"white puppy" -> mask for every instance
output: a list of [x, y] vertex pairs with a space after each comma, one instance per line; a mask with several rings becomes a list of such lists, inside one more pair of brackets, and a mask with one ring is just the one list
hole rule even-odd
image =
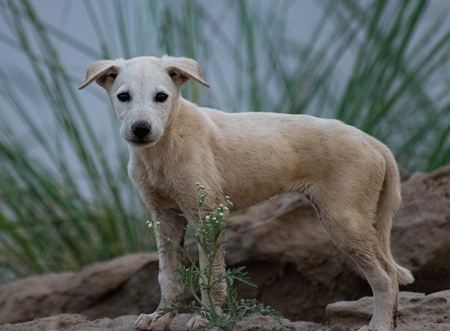
[[[277, 194], [292, 192], [303, 194], [315, 208], [319, 219], [337, 246], [350, 255], [366, 276], [374, 295], [374, 313], [369, 325], [361, 330], [392, 330], [395, 326], [399, 285], [413, 283], [413, 277], [408, 270], [395, 263], [390, 251], [390, 233], [393, 215], [401, 203], [399, 174], [395, 160], [389, 149], [377, 140], [355, 128], [334, 120], [326, 120], [304, 115], [291, 115], [268, 113], [243, 113], [231, 114], [212, 109], [199, 107], [182, 98], [180, 91], [182, 85], [191, 78], [208, 87], [203, 80], [198, 63], [190, 58], [158, 57], [142, 57], [126, 60], [106, 60], [95, 62], [88, 68], [85, 82], [80, 89], [95, 81], [107, 91], [120, 126], [120, 133], [127, 142], [130, 156], [128, 172], [152, 214], [153, 220], [158, 221], [157, 235], [160, 264], [159, 282], [161, 287], [161, 300], [158, 308], [153, 314], [142, 314], [135, 323], [138, 330], [164, 330], [171, 322], [173, 314], [159, 315], [159, 309], [174, 304], [183, 292], [182, 287], [172, 280], [176, 278], [173, 270], [181, 266], [181, 255], [173, 246], [183, 242], [186, 220], [179, 214], [192, 215], [197, 209], [196, 182], [202, 183], [209, 193], [204, 212], [211, 212], [228, 194], [237, 209], [247, 207]], [[225, 284], [219, 284], [213, 291], [214, 302], [219, 312], [225, 298]], [[224, 273], [223, 251], [214, 265], [214, 276]], [[202, 321], [195, 319], [189, 323], [191, 327]]]

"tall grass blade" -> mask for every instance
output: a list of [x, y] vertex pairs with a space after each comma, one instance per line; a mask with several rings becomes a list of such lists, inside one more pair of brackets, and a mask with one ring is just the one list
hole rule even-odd
[[[295, 114], [302, 113], [335, 118], [356, 126], [385, 142], [394, 152], [401, 166], [410, 170], [430, 170], [450, 162], [450, 127], [446, 119], [450, 114], [449, 76], [450, 28], [446, 22], [450, 10], [443, 10], [430, 21], [431, 2], [423, 0], [397, 2], [387, 1], [328, 0], [315, 3], [321, 12], [308, 38], [299, 38], [303, 31], [292, 32], [288, 17], [302, 6], [292, 0], [267, 4], [242, 1], [209, 3], [190, 1], [147, 1], [100, 3], [84, 0], [85, 17], [97, 42], [92, 44], [41, 18], [31, 0], [0, 1], [0, 14], [9, 31], [0, 31], [0, 45], [25, 56], [32, 70], [0, 68], [2, 110], [0, 125], [0, 280], [41, 272], [74, 269], [91, 262], [154, 247], [144, 227], [149, 214], [126, 175], [127, 151], [119, 136], [109, 137], [107, 147], [77, 89], [83, 77], [77, 65], [65, 63], [61, 53], [60, 45], [93, 61], [98, 59], [166, 54], [196, 58], [201, 65], [205, 78], [213, 87], [208, 91], [193, 83], [186, 84], [183, 91], [185, 97], [197, 103], [233, 112], [246, 111], [273, 111]], [[83, 92], [85, 96], [106, 100], [101, 90], [93, 88]], [[104, 121], [115, 123], [111, 115]], [[22, 130], [15, 129], [19, 121]]]

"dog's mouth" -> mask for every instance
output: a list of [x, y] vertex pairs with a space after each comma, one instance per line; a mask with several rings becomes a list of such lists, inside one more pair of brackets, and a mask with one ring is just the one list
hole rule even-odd
[[142, 132], [135, 128], [134, 132], [131, 130], [121, 130], [121, 135], [130, 146], [136, 147], [140, 148], [147, 147], [154, 145], [160, 138], [160, 136], [157, 131], [146, 132]]
[[127, 142], [133, 146], [138, 147], [146, 147], [151, 145], [155, 143], [156, 142], [152, 140], [140, 139], [134, 139], [132, 140], [127, 140]]

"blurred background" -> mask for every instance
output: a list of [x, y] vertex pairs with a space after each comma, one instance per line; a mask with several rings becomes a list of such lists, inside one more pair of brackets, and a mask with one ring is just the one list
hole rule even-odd
[[150, 217], [126, 174], [127, 155], [126, 144], [120, 139], [105, 92], [95, 84], [82, 91], [76, 89], [82, 84], [88, 64], [98, 59], [167, 54], [195, 58], [202, 67], [204, 78], [212, 87], [207, 89], [191, 81], [184, 87], [183, 96], [197, 103], [230, 112], [267, 111], [297, 114], [303, 113], [342, 120], [378, 138], [392, 149], [402, 169], [409, 171], [429, 171], [450, 162], [450, 3], [441, 0], [419, 1], [302, 0], [298, 1], [252, 0], [246, 1], [208, 0], [125, 1], [1, 0], [0, 8], [0, 283], [19, 277], [51, 271], [76, 270], [87, 264], [127, 253], [155, 249], [151, 234], [144, 222]]

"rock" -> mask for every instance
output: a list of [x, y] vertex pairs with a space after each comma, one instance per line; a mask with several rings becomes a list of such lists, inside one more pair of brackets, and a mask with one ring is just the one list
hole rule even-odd
[[[401, 292], [399, 298], [399, 308], [396, 331], [445, 331], [450, 330], [450, 289], [425, 296], [424, 294], [409, 292]], [[329, 329], [332, 331], [349, 330], [357, 330], [361, 327], [368, 324], [372, 314], [373, 306], [373, 297], [364, 297], [357, 301], [351, 302], [339, 302], [328, 305], [326, 310], [329, 320]]]
[[245, 298], [253, 298], [279, 311], [287, 318], [294, 320], [308, 320], [318, 322], [324, 322], [326, 304], [341, 300], [351, 300], [372, 294], [369, 286], [348, 257], [337, 249], [319, 222], [313, 209], [296, 195], [276, 196], [264, 203], [248, 210], [243, 214], [231, 218], [232, 223], [227, 234], [227, 266], [245, 266], [251, 278], [259, 287], [253, 288], [237, 283], [238, 292]]
[[105, 318], [93, 321], [89, 321], [86, 316], [75, 314], [63, 314], [61, 315], [38, 319], [24, 323], [0, 325], [0, 331], [40, 331], [44, 330], [59, 331], [132, 331], [133, 329], [134, 322], [137, 316], [125, 316], [116, 318], [112, 320], [107, 318]]
[[[450, 290], [424, 296], [424, 294], [408, 292], [401, 292], [399, 300], [399, 313], [396, 331], [445, 331], [450, 330]], [[91, 321], [82, 315], [70, 314], [64, 314], [56, 316], [38, 319], [24, 323], [0, 325], [0, 331], [40, 331], [44, 330], [61, 331], [130, 331], [134, 329], [135, 315], [118, 317], [114, 319], [104, 318]], [[286, 319], [282, 321], [284, 326], [291, 331], [352, 331], [368, 324], [372, 311], [372, 297], [365, 297], [357, 301], [349, 302], [339, 302], [328, 305], [327, 310], [329, 321], [327, 326], [309, 322], [292, 322]], [[268, 330], [278, 325], [272, 318], [256, 314], [245, 318], [234, 326], [234, 331], [242, 331], [262, 327]], [[179, 314], [173, 321], [170, 327], [170, 331], [185, 331], [187, 322], [193, 315], [185, 314]]]
[[55, 273], [23, 279], [6, 285], [0, 288], [0, 322], [18, 322], [25, 321], [40, 317], [66, 313], [80, 313], [92, 319], [103, 317], [115, 317], [125, 314], [138, 314], [149, 309], [155, 309], [159, 302], [160, 290], [157, 280], [158, 268], [158, 258], [156, 253], [137, 254], [121, 257], [107, 262], [97, 263], [87, 267], [77, 273]]
[[393, 254], [398, 262], [411, 270], [416, 278], [415, 284], [408, 286], [408, 290], [419, 292], [430, 293], [450, 288], [450, 164], [429, 174], [416, 173], [402, 185], [403, 203], [395, 218], [391, 241]]
[[[275, 197], [230, 218], [230, 226], [227, 232], [227, 267], [246, 266], [250, 277], [259, 287], [255, 288], [237, 283], [238, 292], [245, 298], [253, 298], [276, 309], [291, 320], [326, 321], [325, 308], [329, 303], [344, 300], [352, 300], [371, 295], [370, 288], [358, 269], [349, 258], [338, 250], [317, 220], [314, 210], [296, 195], [286, 195]], [[160, 289], [157, 281], [158, 265], [157, 255], [151, 253], [131, 255], [89, 266], [78, 273], [62, 273], [31, 277], [8, 284], [0, 288], [0, 322], [16, 322], [65, 313], [80, 313], [91, 319], [152, 312], [159, 302]], [[402, 185], [403, 203], [394, 221], [392, 232], [392, 248], [394, 256], [399, 263], [413, 271], [417, 282], [407, 287], [408, 291], [428, 293], [450, 289], [450, 165], [429, 174], [412, 174]]]
[[[63, 314], [61, 315], [38, 319], [28, 322], [16, 324], [10, 324], [0, 325], [0, 331], [40, 331], [44, 330], [59, 331], [133, 331], [135, 321], [138, 316], [132, 315], [118, 317], [114, 319], [104, 318], [91, 321], [82, 315], [76, 314]], [[268, 330], [277, 326], [279, 324], [270, 317], [258, 315], [254, 315], [245, 318], [234, 326], [234, 331], [245, 331], [252, 328], [263, 327]], [[291, 322], [287, 320], [283, 320], [283, 325], [292, 331], [326, 331], [325, 327], [321, 325], [308, 322]], [[170, 331], [186, 331], [186, 324], [193, 315], [187, 314], [180, 314], [175, 317], [170, 326]]]

